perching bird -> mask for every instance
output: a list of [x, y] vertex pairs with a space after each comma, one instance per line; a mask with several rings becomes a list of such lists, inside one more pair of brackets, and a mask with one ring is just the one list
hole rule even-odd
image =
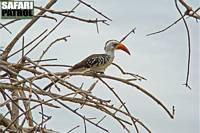
[[[93, 54], [89, 56], [80, 62], [76, 64], [69, 69], [69, 72], [79, 72], [83, 73], [87, 72], [98, 73], [104, 73], [105, 69], [113, 62], [114, 58], [114, 54], [115, 50], [121, 49], [122, 50], [126, 52], [130, 55], [130, 53], [128, 49], [127, 49], [125, 45], [116, 40], [111, 40], [107, 41], [104, 48], [105, 52], [104, 54]], [[58, 78], [56, 81], [52, 82], [46, 86], [43, 90], [47, 90], [49, 88], [54, 84], [60, 80]], [[63, 78], [65, 77], [64, 75], [59, 78]]]
[[107, 41], [104, 48], [105, 52], [104, 54], [93, 54], [89, 56], [80, 62], [76, 64], [69, 69], [69, 72], [91, 72], [100, 73], [104, 73], [105, 69], [113, 62], [114, 58], [114, 54], [115, 50], [121, 49], [122, 50], [126, 52], [130, 55], [130, 53], [126, 46], [118, 41], [116, 40], [110, 40], [108, 41]]

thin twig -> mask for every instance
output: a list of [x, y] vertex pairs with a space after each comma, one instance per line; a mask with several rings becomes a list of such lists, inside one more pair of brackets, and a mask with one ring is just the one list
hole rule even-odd
[[89, 4], [85, 2], [82, 0], [78, 0], [79, 2], [85, 5], [91, 9], [105, 18], [111, 21], [113, 21], [111, 19], [96, 9]]
[[80, 127], [80, 125], [78, 125], [74, 127], [67, 132], [67, 133], [71, 133], [71, 132]]
[[[98, 33], [99, 35], [99, 30], [98, 23], [96, 23], [97, 34]], [[98, 19], [96, 17], [96, 22], [98, 22]]]
[[2, 27], [3, 28], [11, 34], [13, 33], [5, 26], [1, 23], [0, 24]]
[[34, 42], [40, 37], [45, 34], [46, 31], [47, 33], [47, 29], [45, 30], [35, 38], [30, 42], [26, 45], [25, 45], [23, 49], [22, 48], [13, 53], [8, 56], [8, 58], [9, 58], [15, 55], [19, 52], [21, 51], [32, 44]]
[[[7, 46], [2, 54], [2, 58], [5, 60], [7, 60], [8, 55], [16, 43], [23, 34], [39, 19], [39, 17], [36, 17], [34, 18], [20, 31], [14, 38]], [[45, 8], [49, 8], [58, 0], [50, 0], [49, 2], [45, 7]], [[36, 15], [43, 15], [45, 12], [46, 11], [41, 11]]]
[[22, 19], [15, 19], [13, 20], [12, 20], [2, 25], [1, 25], [0, 29], [7, 26], [8, 25], [20, 20]]
[[120, 43], [124, 41], [131, 33], [135, 33], [136, 28], [133, 28], [130, 32], [125, 35], [120, 41]]
[[186, 15], [183, 15], [183, 17], [181, 17], [171, 24], [165, 28], [158, 31], [147, 34], [146, 36], [149, 36], [157, 34], [163, 32], [167, 30], [173, 26], [182, 19], [184, 19], [182, 18]]
[[106, 115], [102, 117], [97, 123], [98, 124], [102, 122], [106, 117]]
[[61, 11], [49, 9], [41, 7], [35, 6], [33, 7], [40, 10], [44, 10], [52, 13], [70, 13], [68, 14], [73, 13], [76, 11]]
[[49, 45], [43, 52], [39, 59], [40, 61], [42, 59], [45, 54], [50, 48], [51, 46], [52, 48], [52, 45], [59, 41], [65, 40], [64, 41], [66, 42], [68, 37], [71, 37], [69, 36], [70, 35], [58, 38], [51, 43]]
[[116, 66], [120, 71], [122, 74], [127, 75], [133, 76], [135, 78], [139, 80], [143, 79], [141, 80], [148, 80], [142, 76], [138, 75], [139, 74], [134, 74], [129, 72], [125, 72], [120, 66], [115, 63], [112, 63], [112, 65]]
[[56, 20], [54, 21], [57, 22], [57, 19], [55, 17], [49, 16], [45, 14], [46, 15], [37, 15], [32, 17], [38, 17], [47, 18], [52, 20]]
[[188, 43], [187, 41], [188, 47], [188, 56], [187, 69], [186, 80], [184, 85], [190, 89], [192, 88], [189, 86], [189, 81], [190, 69], [190, 65], [191, 51], [191, 46], [190, 42], [191, 44], [190, 38], [190, 34], [188, 26], [183, 14], [182, 13], [178, 6], [177, 1], [178, 0], [175, 0], [175, 5], [179, 13], [183, 19], [184, 24], [186, 29], [187, 37], [187, 39]]
[[87, 133], [87, 128], [86, 124], [85, 115], [83, 119], [84, 127], [84, 133]]

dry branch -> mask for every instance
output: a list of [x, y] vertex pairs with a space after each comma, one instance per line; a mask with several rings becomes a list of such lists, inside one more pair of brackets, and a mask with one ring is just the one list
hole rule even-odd
[[[35, 17], [21, 30], [15, 37], [7, 46], [2, 54], [3, 55], [1, 55], [4, 60], [7, 60], [7, 57], [10, 52], [11, 51], [13, 47], [22, 35], [39, 19], [39, 17]], [[49, 8], [58, 0], [50, 0], [49, 2], [45, 7], [45, 8]], [[39, 12], [36, 16], [38, 15], [42, 15], [47, 11], [43, 11]]]
[[0, 24], [2, 28], [3, 28], [11, 34], [13, 33], [5, 26], [1, 23]]
[[82, 0], [78, 0], [79, 2], [85, 5], [91, 9], [105, 18], [110, 21], [112, 21], [112, 19], [111, 19], [105, 15], [101, 12], [94, 8], [94, 7], [87, 3]]
[[[105, 132], [109, 132], [108, 128], [100, 125], [102, 124], [107, 116], [110, 116], [113, 120], [117, 121], [119, 125], [129, 133], [132, 131], [128, 128], [133, 125], [137, 133], [140, 133], [140, 127], [144, 128], [147, 132], [151, 133], [151, 130], [130, 111], [126, 104], [126, 103], [107, 80], [111, 80], [124, 85], [125, 87], [127, 85], [138, 90], [157, 103], [163, 108], [172, 119], [174, 118], [174, 107], [172, 113], [160, 100], [141, 86], [133, 82], [140, 80], [146, 80], [145, 78], [139, 75], [124, 71], [119, 65], [112, 63], [123, 74], [125, 78], [117, 77], [113, 75], [109, 75], [92, 73], [54, 72], [47, 68], [52, 67], [58, 70], [61, 67], [70, 67], [70, 65], [60, 64], [52, 64], [51, 61], [56, 59], [43, 59], [43, 58], [50, 48], [59, 41], [65, 40], [70, 36], [63, 36], [56, 38], [50, 38], [49, 35], [56, 31], [54, 30], [63, 23], [66, 18], [69, 18], [84, 22], [96, 24], [97, 32], [99, 32], [99, 22], [107, 25], [106, 21], [111, 21], [111, 19], [85, 1], [79, 0], [77, 4], [70, 10], [66, 11], [57, 11], [49, 8], [58, 0], [50, 0], [48, 4], [44, 7], [34, 6], [41, 11], [22, 28], [20, 32], [15, 34], [15, 36], [9, 44], [5, 45], [5, 48], [0, 56], [0, 89], [3, 99], [0, 103], [0, 108], [6, 107], [7, 113], [0, 114], [0, 127], [2, 124], [5, 128], [1, 129], [2, 132], [22, 132], [26, 133], [31, 132], [40, 133], [38, 132], [49, 133], [57, 133], [55, 130], [49, 129], [45, 126], [52, 118], [57, 116], [50, 116], [45, 113], [46, 107], [49, 107], [54, 109], [61, 108], [65, 109], [69, 112], [83, 119], [84, 131], [86, 133], [88, 128], [88, 124], [91, 124]], [[50, 15], [56, 14], [60, 16], [65, 16], [48, 31], [47, 29], [42, 32], [32, 40], [26, 44], [25, 40], [26, 36], [26, 33], [35, 22], [42, 17], [49, 18], [44, 21], [49, 21], [49, 19], [60, 20]], [[72, 15], [80, 5], [85, 5], [94, 12], [105, 18], [105, 20], [99, 18], [93, 19], [85, 19], [85, 18]], [[103, 99], [103, 98], [93, 94], [94, 89], [97, 88], [97, 84], [108, 88], [108, 92], [116, 98], [120, 104], [113, 102], [111, 98]], [[88, 88], [85, 88], [85, 81], [80, 85], [75, 84], [69, 80], [76, 76], [85, 77], [87, 79], [91, 77], [95, 79]], [[105, 115], [102, 117], [95, 116], [96, 121], [95, 123], [94, 118], [90, 118], [79, 112], [85, 107], [94, 109]], [[52, 39], [50, 44], [45, 45], [44, 51], [37, 51], [36, 48], [48, 39]], [[13, 48], [17, 43], [17, 42], [22, 37], [22, 42], [21, 47], [14, 51]], [[2, 24], [0, 28], [6, 28], [10, 24], [15, 24], [13, 23], [19, 20], [13, 20], [5, 24]], [[28, 57], [30, 53], [36, 53], [39, 55], [39, 59], [33, 59]], [[41, 117], [41, 121], [35, 121], [35, 117], [33, 112], [36, 112], [39, 111], [38, 115]], [[122, 38], [120, 42], [124, 41], [133, 31], [134, 34], [135, 28]], [[79, 124], [67, 132], [69, 133], [80, 127]], [[9, 62], [9, 57], [15, 57], [13, 62]], [[72, 103], [76, 105], [76, 110], [68, 103]], [[59, 91], [53, 90], [53, 84]], [[45, 12], [49, 12], [51, 14], [46, 16]], [[43, 84], [37, 82], [42, 80]], [[63, 90], [68, 92], [62, 93]], [[64, 77], [68, 77], [65, 80]], [[196, 10], [193, 15], [197, 12]], [[19, 57], [15, 55], [20, 55]]]
[[[187, 68], [186, 75], [186, 79], [184, 85], [190, 89], [191, 89], [190, 85], [189, 84], [190, 68], [191, 52], [191, 42], [190, 31], [186, 20], [185, 17], [188, 16], [192, 18], [195, 18], [196, 20], [200, 20], [200, 14], [199, 16], [198, 12], [200, 9], [200, 7], [199, 7], [195, 10], [193, 10], [191, 6], [184, 0], [174, 0], [175, 2], [175, 6], [181, 17], [171, 24], [165, 28], [161, 30], [147, 34], [147, 36], [149, 36], [161, 33], [167, 30], [176, 24], [181, 20], [183, 20], [184, 24], [184, 26], [186, 29], [187, 38], [188, 50]], [[185, 6], [185, 10], [184, 15], [181, 11], [178, 5], [178, 1], [184, 8]]]
[[[189, 80], [190, 70], [190, 66], [191, 52], [191, 47], [190, 34], [188, 26], [183, 14], [182, 13], [178, 6], [177, 1], [178, 0], [175, 0], [175, 4], [177, 9], [183, 20], [185, 28], [186, 28], [187, 37], [188, 43], [187, 41], [188, 47], [188, 56], [187, 69], [186, 80], [184, 85], [190, 89], [192, 88], [189, 86]], [[190, 14], [188, 13], [192, 10], [188, 5], [187, 7], [187, 11], [186, 9], [185, 15]], [[185, 7], [187, 4], [181, 0], [179, 0]]]

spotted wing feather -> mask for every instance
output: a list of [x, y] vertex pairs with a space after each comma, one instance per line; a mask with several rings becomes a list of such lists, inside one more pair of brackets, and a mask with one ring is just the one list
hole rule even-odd
[[76, 64], [73, 66], [72, 67], [70, 70], [71, 71], [81, 70], [84, 69], [88, 69], [92, 68], [97, 67], [104, 64], [108, 61], [110, 57], [108, 55], [104, 54], [94, 54], [92, 55], [91, 55], [86, 58], [80, 62]]

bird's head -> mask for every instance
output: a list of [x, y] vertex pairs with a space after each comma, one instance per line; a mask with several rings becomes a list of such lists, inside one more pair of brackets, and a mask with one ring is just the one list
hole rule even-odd
[[124, 51], [130, 55], [130, 53], [127, 47], [123, 44], [116, 40], [110, 40], [106, 42], [104, 49], [106, 52], [111, 52], [115, 50], [118, 50], [119, 49]]

